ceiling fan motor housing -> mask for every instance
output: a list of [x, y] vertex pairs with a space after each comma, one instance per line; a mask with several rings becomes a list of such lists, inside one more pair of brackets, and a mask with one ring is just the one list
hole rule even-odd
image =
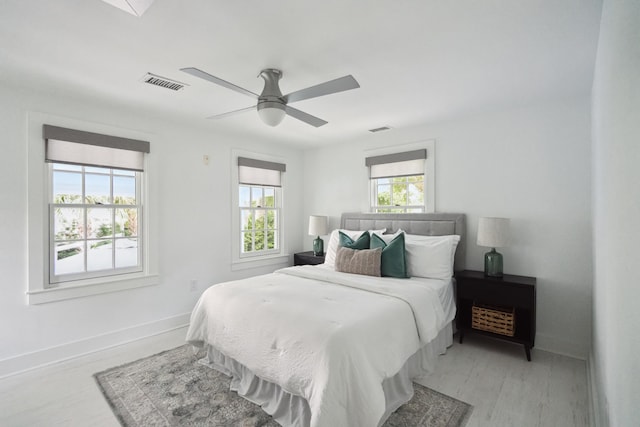
[[260, 94], [260, 99], [272, 100], [271, 98], [276, 98], [280, 99], [282, 96], [279, 86], [279, 81], [282, 76], [282, 71], [275, 69], [265, 69], [260, 72], [259, 76], [263, 78], [265, 82], [265, 85], [261, 95]]
[[282, 76], [282, 71], [275, 69], [266, 69], [261, 71], [259, 76], [263, 78], [265, 83], [264, 88], [258, 100], [258, 110], [265, 108], [275, 108], [284, 109], [285, 102], [282, 99], [282, 94], [279, 85], [279, 81]]

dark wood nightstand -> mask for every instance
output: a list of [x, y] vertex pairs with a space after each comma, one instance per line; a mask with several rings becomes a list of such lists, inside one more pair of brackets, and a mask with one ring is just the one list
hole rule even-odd
[[313, 251], [306, 252], [294, 253], [294, 266], [303, 265], [314, 265], [323, 264], [325, 260], [325, 255], [319, 256], [314, 255]]
[[[532, 277], [511, 275], [505, 275], [501, 278], [487, 277], [483, 272], [466, 270], [456, 273], [457, 307], [456, 325], [459, 332], [459, 339], [462, 344], [465, 332], [472, 332], [524, 345], [527, 360], [531, 361], [530, 349], [534, 347], [536, 328], [536, 278]], [[480, 307], [506, 308], [514, 313], [514, 327], [513, 336], [482, 330], [472, 327], [473, 309], [475, 304], [477, 314]]]

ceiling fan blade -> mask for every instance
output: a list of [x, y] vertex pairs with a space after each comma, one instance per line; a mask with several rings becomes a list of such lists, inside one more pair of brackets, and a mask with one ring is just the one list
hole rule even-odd
[[181, 71], [191, 75], [208, 81], [222, 86], [235, 91], [254, 98], [258, 98], [258, 95], [250, 91], [238, 86], [219, 78], [209, 74], [196, 68], [189, 67], [187, 68], [182, 68]]
[[319, 127], [329, 123], [326, 121], [311, 115], [302, 111], [286, 105], [285, 110], [288, 115], [304, 122], [315, 127]]
[[251, 107], [247, 107], [240, 109], [224, 113], [208, 117], [206, 118], [209, 119], [214, 119], [214, 120], [223, 118], [245, 112], [251, 110], [255, 110], [257, 106], [249, 106]]
[[326, 95], [340, 92], [361, 87], [352, 75], [348, 75], [343, 77], [339, 78], [288, 94], [282, 97], [285, 102], [290, 103], [313, 98]]

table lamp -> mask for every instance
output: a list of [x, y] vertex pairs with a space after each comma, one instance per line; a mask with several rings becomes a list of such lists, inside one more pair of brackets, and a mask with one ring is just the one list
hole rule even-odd
[[477, 244], [481, 246], [493, 248], [485, 254], [484, 261], [484, 272], [486, 276], [493, 277], [503, 277], [503, 256], [494, 249], [497, 247], [504, 247], [508, 246], [509, 240], [509, 226], [510, 220], [506, 218], [483, 217], [479, 219], [477, 239]]
[[317, 236], [313, 243], [313, 252], [315, 256], [322, 256], [324, 252], [323, 245], [323, 241], [320, 237], [320, 235], [326, 235], [328, 232], [328, 217], [326, 216], [311, 215], [309, 218], [309, 229], [308, 234], [313, 236]]

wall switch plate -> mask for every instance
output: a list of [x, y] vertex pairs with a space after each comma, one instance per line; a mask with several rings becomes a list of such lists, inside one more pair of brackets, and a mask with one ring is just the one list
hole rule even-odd
[[192, 292], [197, 290], [197, 280], [193, 279], [191, 280], [190, 281], [190, 291], [192, 291]]

